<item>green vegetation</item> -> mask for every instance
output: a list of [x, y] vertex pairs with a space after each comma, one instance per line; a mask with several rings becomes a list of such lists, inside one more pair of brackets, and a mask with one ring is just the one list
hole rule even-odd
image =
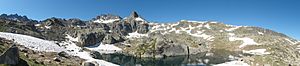
[[156, 47], [156, 40], [158, 39], [156, 39], [152, 40], [150, 43], [140, 44], [138, 45], [136, 51], [135, 55], [139, 55], [139, 57], [140, 57], [147, 52], [152, 53], [150, 54], [154, 56], [152, 57], [155, 57]]
[[23, 58], [25, 62], [26, 61], [29, 66], [46, 66], [42, 64], [36, 62], [35, 59], [30, 59], [26, 58], [26, 57], [23, 52], [20, 53], [20, 57], [22, 60]]
[[6, 31], [7, 28], [2, 26], [0, 26], [0, 32], [2, 32]]

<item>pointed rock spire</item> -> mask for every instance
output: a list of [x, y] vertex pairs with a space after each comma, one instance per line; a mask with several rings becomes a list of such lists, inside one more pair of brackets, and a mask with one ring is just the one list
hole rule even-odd
[[136, 11], [134, 11], [131, 13], [131, 17], [135, 18], [139, 17], [139, 16]]

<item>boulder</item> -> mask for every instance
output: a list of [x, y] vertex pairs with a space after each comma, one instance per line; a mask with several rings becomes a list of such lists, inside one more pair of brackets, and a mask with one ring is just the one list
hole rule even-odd
[[106, 44], [110, 44], [118, 42], [111, 36], [113, 35], [109, 34], [106, 34], [105, 38], [103, 39], [102, 43]]
[[81, 47], [86, 46], [92, 46], [96, 45], [96, 44], [101, 42], [105, 36], [105, 34], [101, 32], [97, 32], [93, 33], [81, 34], [79, 37], [79, 43], [76, 45]]
[[100, 65], [95, 62], [84, 62], [82, 66], [97, 66]]
[[96, 59], [101, 59], [101, 54], [99, 52], [95, 51], [91, 51], [90, 53], [91, 57], [92, 57]]
[[69, 55], [64, 51], [60, 52], [57, 54], [62, 57], [69, 58], [70, 58], [70, 55]]
[[19, 63], [19, 54], [18, 47], [15, 46], [17, 45], [12, 45], [9, 49], [2, 54], [1, 53], [0, 60], [0, 64], [10, 64], [15, 65]]

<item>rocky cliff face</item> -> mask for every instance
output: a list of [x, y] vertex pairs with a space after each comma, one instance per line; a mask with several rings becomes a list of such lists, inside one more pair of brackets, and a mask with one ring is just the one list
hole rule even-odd
[[[33, 36], [38, 37], [43, 39], [59, 41], [64, 41], [66, 36], [70, 36], [74, 38], [73, 42], [77, 43], [78, 46], [84, 47], [93, 46], [101, 43], [104, 44], [112, 44], [117, 46], [123, 49], [123, 54], [130, 55], [137, 57], [151, 57], [160, 58], [168, 56], [190, 55], [201, 54], [207, 57], [217, 57], [222, 60], [237, 60], [236, 58], [242, 59], [244, 61], [252, 65], [261, 65], [265, 64], [278, 65], [300, 65], [299, 46], [299, 41], [296, 40], [285, 35], [271, 30], [258, 27], [248, 26], [235, 26], [213, 21], [192, 21], [184, 20], [176, 22], [170, 23], [156, 23], [148, 22], [135, 12], [132, 12], [130, 16], [123, 18], [115, 15], [107, 14], [102, 15], [95, 18], [89, 21], [83, 21], [79, 19], [72, 19], [50, 18], [45, 20], [38, 23], [29, 23], [25, 25], [23, 23], [19, 24], [16, 20], [6, 19], [0, 19], [1, 27], [6, 28], [0, 30], [7, 32], [14, 32]], [[14, 31], [13, 28], [18, 28]]]
[[[139, 15], [135, 12], [133, 12], [130, 16], [124, 19], [118, 16], [112, 15], [111, 14], [98, 16], [95, 18], [90, 22], [88, 22], [86, 26], [73, 30], [77, 33], [69, 32], [69, 34], [81, 34], [83, 36], [78, 36], [80, 39], [81, 44], [87, 44], [83, 46], [93, 46], [88, 44], [90, 44], [102, 43], [107, 44], [112, 44], [125, 41], [126, 38], [124, 37], [127, 36], [129, 32], [130, 33], [134, 32], [141, 33], [147, 33], [149, 30], [149, 24], [145, 20], [138, 16]], [[78, 37], [76, 35], [72, 36], [74, 37]], [[100, 34], [102, 35], [99, 35]]]

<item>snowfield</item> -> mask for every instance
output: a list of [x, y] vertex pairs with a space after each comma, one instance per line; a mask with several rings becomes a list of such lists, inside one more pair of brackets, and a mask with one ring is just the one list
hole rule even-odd
[[228, 33], [229, 36], [234, 36], [236, 34], [232, 33]]
[[125, 37], [130, 38], [136, 38], [145, 37], [143, 36], [147, 37], [149, 35], [147, 34], [141, 34], [137, 32], [132, 32], [134, 33], [128, 33], [129, 35]]
[[49, 29], [53, 26], [44, 26], [45, 28]]
[[[83, 59], [88, 60], [84, 62], [94, 62], [94, 61], [98, 63], [99, 65], [100, 66], [120, 66], [115, 64], [102, 60], [96, 59], [95, 59], [91, 57], [88, 51], [84, 51], [83, 48], [80, 47], [76, 45], [73, 41], [77, 41], [78, 39], [79, 38], [74, 38], [69, 35], [68, 35], [65, 37], [69, 39], [66, 41], [64, 41], [60, 43], [55, 43], [54, 41], [50, 41], [37, 38], [30, 36], [18, 34], [10, 33], [0, 32], [0, 37], [5, 38], [9, 40], [13, 40], [13, 38], [15, 43], [16, 41], [16, 43], [24, 46], [28, 48], [36, 51], [53, 52], [59, 52], [64, 51], [70, 55], [77, 56]], [[94, 49], [111, 50], [116, 50], [121, 51], [121, 49], [112, 45], [99, 45], [99, 47], [91, 48], [88, 49]]]
[[209, 24], [208, 23], [205, 25], [203, 26], [207, 28], [207, 29], [211, 29]]
[[106, 54], [110, 53], [114, 53], [122, 51], [122, 49], [113, 45], [107, 44], [99, 44], [98, 46], [88, 47], [84, 47], [90, 50], [97, 51], [100, 53], [106, 53]]
[[9, 40], [14, 40], [15, 43], [16, 41], [16, 43], [24, 46], [30, 49], [37, 51], [53, 52], [60, 52], [66, 50], [57, 45], [54, 41], [50, 41], [37, 38], [30, 36], [18, 34], [10, 33], [0, 32], [0, 37], [5, 38]]
[[263, 35], [265, 34], [262, 32], [258, 32], [258, 34]]
[[224, 30], [229, 31], [233, 31], [240, 28], [240, 27], [244, 27], [243, 26], [239, 26], [227, 25], [228, 26], [232, 26], [232, 28], [226, 29]]
[[293, 45], [298, 43], [300, 41], [293, 41], [287, 38], [285, 38], [285, 40], [293, 44]]
[[119, 21], [121, 19], [113, 19], [107, 20], [99, 19], [92, 22], [99, 23], [112, 23], [116, 21]]
[[86, 60], [88, 60], [84, 62], [94, 62], [94, 61], [100, 65], [98, 66], [120, 66], [103, 60], [95, 59], [91, 57], [88, 51], [83, 51], [83, 48], [79, 47], [74, 43], [70, 41], [65, 41], [67, 42], [59, 43], [64, 46], [65, 46], [68, 51], [66, 51], [67, 53], [71, 55], [80, 57], [81, 58]]
[[255, 55], [260, 55], [271, 54], [268, 52], [266, 52], [266, 49], [254, 49], [256, 50], [251, 50], [247, 51], [243, 50], [243, 53], [247, 53]]
[[[69, 39], [64, 42], [60, 43], [60, 45], [65, 47], [68, 51], [66, 51], [68, 54], [80, 57], [80, 58], [88, 60], [85, 62], [94, 62], [94, 61], [98, 63], [99, 65], [100, 66], [120, 66], [103, 60], [95, 59], [91, 57], [88, 51], [83, 51], [83, 48], [80, 47], [75, 44], [74, 42], [78, 42], [78, 37], [75, 38], [69, 35], [68, 35], [65, 37]], [[117, 51], [121, 51], [123, 50], [113, 45], [104, 45], [100, 44], [100, 45], [93, 47], [84, 47], [86, 48], [93, 51], [98, 51], [100, 53], [113, 53]]]
[[253, 40], [253, 39], [246, 37], [242, 38], [234, 37], [229, 37], [229, 41], [233, 41], [242, 40], [244, 42], [238, 47], [241, 48], [242, 48], [247, 45], [260, 45]]
[[70, 40], [71, 41], [73, 41], [78, 42], [79, 40], [78, 36], [77, 38], [75, 38], [67, 34], [66, 38]]
[[134, 19], [137, 21], [145, 21], [145, 20], [139, 17]]
[[213, 65], [214, 66], [250, 66], [250, 65], [242, 61], [229, 61], [231, 62], [226, 62], [221, 64]]
[[218, 23], [216, 22], [210, 22], [206, 24], [203, 23], [207, 22], [209, 21], [193, 21], [181, 20], [181, 22], [184, 21], [195, 23], [196, 23], [200, 24], [196, 26], [189, 25], [188, 27], [181, 27], [178, 29], [172, 27], [174, 27], [178, 26], [180, 22], [169, 24], [154, 24], [153, 28], [152, 26], [150, 32], [161, 31], [165, 31], [161, 33], [164, 34], [162, 35], [173, 32], [177, 33], [181, 34], [180, 33], [184, 32], [190, 35], [195, 37], [199, 37], [210, 41], [213, 41], [215, 37], [214, 36], [203, 33], [204, 31], [205, 30], [200, 31], [196, 31], [196, 33], [193, 33], [191, 32], [192, 30], [197, 28], [200, 29], [203, 27], [208, 28], [206, 29], [210, 29], [209, 23]]

